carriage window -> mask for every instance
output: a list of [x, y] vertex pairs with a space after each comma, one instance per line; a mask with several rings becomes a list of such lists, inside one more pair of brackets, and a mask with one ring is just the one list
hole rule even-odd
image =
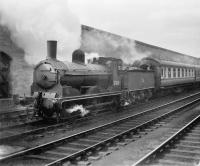
[[186, 69], [184, 69], [184, 77], [186, 77]]
[[182, 67], [181, 71], [182, 69], [181, 76], [182, 77], [184, 77], [184, 69]]
[[171, 68], [168, 68], [168, 78], [171, 78]]
[[187, 68], [185, 72], [185, 77], [187, 77]]
[[176, 68], [173, 68], [173, 76], [175, 79], [176, 75]]
[[186, 77], [186, 69], [184, 67], [184, 77]]
[[178, 68], [178, 77], [180, 77], [180, 68]]

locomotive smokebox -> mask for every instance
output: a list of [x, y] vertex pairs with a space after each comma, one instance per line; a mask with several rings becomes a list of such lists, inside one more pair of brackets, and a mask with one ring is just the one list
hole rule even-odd
[[72, 62], [77, 63], [85, 63], [85, 55], [83, 51], [79, 49], [75, 50], [72, 54]]
[[56, 60], [57, 48], [57, 41], [52, 40], [48, 40], [50, 41], [47, 41], [47, 59], [51, 59]]

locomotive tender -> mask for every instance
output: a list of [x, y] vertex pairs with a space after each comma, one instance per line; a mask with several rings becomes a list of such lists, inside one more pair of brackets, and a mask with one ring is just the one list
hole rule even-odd
[[122, 60], [108, 57], [99, 57], [99, 59], [94, 59], [91, 64], [85, 64], [85, 56], [83, 51], [79, 50], [74, 51], [72, 55], [72, 62], [63, 62], [56, 59], [56, 49], [57, 41], [47, 41], [47, 58], [37, 64], [34, 70], [33, 83], [31, 87], [31, 92], [36, 95], [35, 105], [38, 115], [44, 118], [52, 117], [55, 113], [58, 117], [66, 116], [66, 109], [77, 103], [73, 102], [67, 102], [71, 96], [83, 96], [95, 94], [108, 94], [101, 102], [111, 101], [114, 105], [119, 104], [123, 105], [126, 103], [134, 103], [139, 100], [145, 100], [151, 98], [154, 93], [158, 93], [166, 89], [179, 90], [183, 87], [194, 85], [200, 82], [200, 67], [194, 65], [182, 64], [175, 62], [163, 61], [148, 57], [141, 60], [141, 68], [131, 70], [122, 68]]

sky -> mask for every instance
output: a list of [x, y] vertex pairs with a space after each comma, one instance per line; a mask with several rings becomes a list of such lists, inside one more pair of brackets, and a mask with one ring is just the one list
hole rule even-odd
[[69, 0], [69, 7], [71, 11], [80, 19], [80, 23], [87, 25], [110, 32], [150, 44], [169, 49], [182, 53], [197, 57], [200, 57], [200, 0]]

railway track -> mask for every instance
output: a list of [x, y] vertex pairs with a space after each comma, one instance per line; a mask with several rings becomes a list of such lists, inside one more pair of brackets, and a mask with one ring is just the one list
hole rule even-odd
[[[37, 121], [38, 118], [33, 118], [34, 110], [35, 109], [27, 107], [25, 110], [25, 108], [21, 110], [17, 109], [15, 109], [11, 111], [5, 112], [7, 111], [1, 112], [0, 113], [0, 129], [1, 131], [5, 129], [18, 127], [23, 126], [28, 126], [29, 123], [31, 127], [33, 123], [34, 125], [36, 120]], [[93, 94], [89, 95], [75, 96], [71, 97], [67, 97], [61, 100], [58, 98], [55, 100], [60, 100], [61, 103], [67, 102], [81, 101], [83, 102], [84, 101], [87, 103], [88, 100], [94, 100], [99, 99], [105, 97], [119, 96], [120, 92], [107, 92], [105, 93]], [[107, 102], [99, 103], [92, 103], [88, 105], [84, 106], [87, 109], [93, 109], [97, 110], [98, 108], [98, 112], [102, 112], [108, 109], [108, 108], [112, 109], [113, 108], [112, 106], [113, 102], [111, 101]], [[71, 118], [67, 118], [66, 120], [75, 118], [73, 117], [69, 117]], [[7, 125], [7, 123], [12, 123], [12, 125]], [[94, 110], [93, 113], [96, 113]], [[107, 106], [107, 108], [104, 107]], [[6, 123], [6, 125], [3, 124]]]
[[[37, 119], [33, 118], [34, 109], [33, 108], [25, 107], [22, 109], [16, 109], [16, 108], [11, 111], [6, 111], [0, 112], [0, 131], [1, 129], [1, 128], [5, 128], [14, 127], [15, 124], [19, 124], [16, 126], [23, 126], [23, 123], [28, 123], [32, 124], [32, 120], [30, 119], [34, 119], [33, 122]], [[119, 96], [121, 93], [121, 91], [117, 91], [115, 92], [106, 92], [97, 94], [83, 95], [79, 96], [67, 97], [61, 99], [59, 98], [54, 99], [56, 100], [60, 100], [60, 103], [63, 104], [67, 102], [76, 102], [80, 103], [84, 101], [86, 104], [90, 99], [90, 101], [97, 100], [101, 98], [111, 97], [115, 96]], [[84, 107], [93, 108], [97, 108], [101, 107], [105, 105], [108, 107], [109, 103], [111, 105], [114, 103], [112, 102], [106, 102], [102, 103], [95, 104], [95, 106], [92, 102], [92, 105], [86, 106]], [[12, 125], [7, 125], [7, 124], [11, 124]], [[6, 127], [1, 127], [4, 126]], [[110, 108], [112, 108], [111, 106]]]
[[13, 110], [5, 111], [1, 111], [0, 114], [0, 130], [4, 128], [8, 128], [13, 126], [20, 125], [24, 123], [28, 123], [29, 122], [34, 121], [37, 119], [33, 117], [33, 112], [34, 112], [32, 107], [24, 107], [20, 108], [16, 107], [17, 108], [13, 108]]
[[196, 166], [200, 165], [200, 115], [199, 115], [184, 126], [179, 130], [176, 132], [165, 141], [161, 144], [155, 149], [149, 153], [133, 165], [135, 166], [148, 165], [158, 166], [162, 165], [162, 166], [166, 165], [181, 166], [187, 166], [191, 165]]
[[[77, 122], [75, 123], [79, 123], [82, 121], [86, 120], [92, 117], [88, 116], [90, 117], [78, 117], [80, 118], [75, 117], [71, 117], [67, 119], [66, 118], [63, 122], [57, 123], [55, 122], [57, 121], [52, 121], [48, 123], [43, 123], [45, 122], [41, 120], [37, 120], [22, 124], [17, 125], [15, 126], [4, 128], [0, 128], [0, 140], [1, 144], [3, 143], [10, 144], [8, 143], [13, 141], [11, 140], [15, 140], [19, 138], [21, 139], [22, 137], [25, 138], [25, 137], [35, 135], [35, 138], [39, 137], [43, 137], [45, 134], [46, 133], [51, 132], [51, 131], [59, 128], [59, 129], [64, 131], [64, 130], [68, 129], [69, 125], [75, 121]], [[183, 98], [182, 98], [172, 102], [170, 102], [161, 106], [136, 114], [135, 116], [141, 116], [145, 113], [151, 113], [151, 111], [155, 111], [154, 110], [167, 108], [167, 111], [169, 111], [167, 107], [177, 107], [182, 105], [182, 102], [189, 102], [186, 100], [191, 100], [191, 97], [195, 99], [199, 97], [200, 95], [200, 93], [196, 93]]]
[[[137, 137], [137, 133], [145, 133], [153, 128], [160, 122], [164, 119], [169, 118], [169, 116], [180, 116], [180, 111], [187, 110], [186, 108], [193, 106], [199, 102], [199, 97], [196, 93], [196, 96], [190, 96], [190, 103], [187, 97], [181, 100], [175, 101], [182, 105], [174, 107], [173, 102], [164, 105], [141, 113], [124, 118], [115, 121], [107, 124], [84, 131], [77, 134], [50, 142], [39, 146], [22, 151], [3, 157], [0, 160], [1, 164], [5, 164], [9, 160], [18, 157], [22, 157], [28, 159], [37, 159], [41, 161], [42, 165], [57, 165], [67, 161], [72, 162], [76, 162], [80, 160], [83, 160], [89, 157], [96, 157], [92, 156], [99, 151], [104, 149], [104, 147], [109, 147], [109, 149], [115, 148], [111, 145], [118, 144], [125, 144], [130, 141]], [[170, 107], [161, 111], [160, 109], [170, 105]], [[103, 153], [108, 153], [100, 151]]]
[[[65, 130], [67, 129], [69, 125], [73, 124], [74, 122], [79, 123], [80, 121], [84, 121], [87, 120], [93, 116], [90, 116], [82, 117], [79, 115], [75, 115], [68, 118], [64, 119], [58, 123], [57, 124], [56, 119], [52, 119], [47, 122], [44, 121], [40, 119], [38, 120], [31, 121], [27, 123], [19, 124], [15, 126], [11, 126], [2, 128], [0, 128], [0, 140], [1, 144], [10, 142], [13, 140], [23, 137], [31, 135], [35, 135], [39, 134], [40, 137], [41, 135], [41, 133], [47, 132], [55, 129], [58, 128]], [[104, 111], [106, 111], [106, 108], [102, 108], [97, 110], [99, 115], [100, 114], [105, 113]], [[110, 102], [102, 104], [105, 106], [110, 104]], [[87, 109], [92, 108], [92, 106], [88, 106]], [[96, 108], [98, 108], [97, 105]]]
[[33, 108], [29, 107], [22, 107], [21, 109], [19, 108], [13, 108], [13, 110], [9, 111], [1, 111], [0, 114], [0, 120], [6, 119], [11, 117], [15, 118], [20, 115], [23, 116], [27, 115], [27, 113], [28, 111], [32, 113], [33, 112]]

